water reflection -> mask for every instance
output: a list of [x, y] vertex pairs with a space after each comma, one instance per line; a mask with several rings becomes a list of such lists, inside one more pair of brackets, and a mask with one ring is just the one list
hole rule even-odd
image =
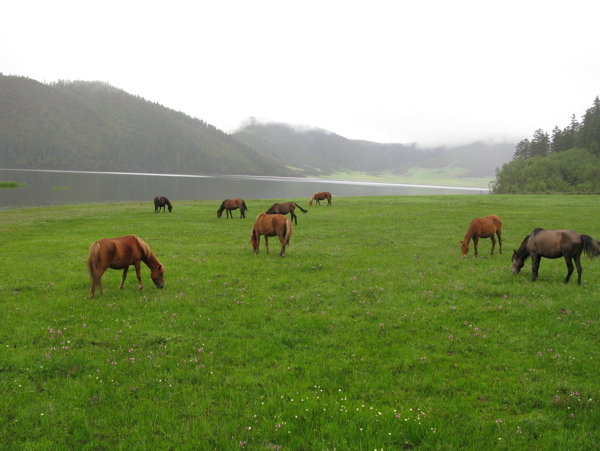
[[235, 197], [241, 197], [249, 199], [279, 199], [309, 197], [316, 191], [329, 191], [335, 196], [424, 195], [457, 194], [489, 194], [487, 189], [402, 184], [374, 182], [346, 181], [299, 178], [244, 176], [220, 176], [119, 173], [41, 170], [22, 170], [0, 169], [0, 181], [11, 181], [27, 185], [23, 188], [11, 189], [0, 189], [0, 208], [10, 207], [136, 201], [151, 201], [157, 195], [167, 196], [171, 201], [184, 200], [219, 200]]

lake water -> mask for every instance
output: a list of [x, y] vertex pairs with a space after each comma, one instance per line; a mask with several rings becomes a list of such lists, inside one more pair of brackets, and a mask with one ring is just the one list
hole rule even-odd
[[208, 176], [69, 171], [0, 169], [0, 182], [11, 181], [27, 186], [14, 189], [0, 189], [0, 208], [7, 208], [85, 203], [123, 202], [132, 201], [152, 201], [155, 196], [160, 195], [166, 196], [173, 202], [180, 200], [218, 200], [241, 197], [247, 199], [281, 199], [308, 197], [318, 191], [329, 191], [334, 196], [426, 195], [461, 194], [490, 194], [488, 189], [417, 185], [390, 183], [330, 180], [303, 178], [243, 176]]

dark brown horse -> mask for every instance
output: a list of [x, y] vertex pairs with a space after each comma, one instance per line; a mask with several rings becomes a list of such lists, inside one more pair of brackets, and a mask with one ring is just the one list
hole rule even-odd
[[536, 228], [532, 233], [526, 236], [519, 248], [513, 252], [511, 271], [516, 275], [522, 269], [527, 258], [531, 255], [532, 263], [532, 273], [531, 282], [535, 281], [538, 277], [538, 273], [541, 257], [553, 259], [557, 258], [564, 257], [568, 270], [567, 275], [563, 283], [568, 283], [574, 269], [573, 264], [573, 259], [577, 268], [578, 280], [578, 285], [581, 285], [581, 279], [582, 269], [580, 261], [581, 254], [584, 253], [591, 258], [600, 255], [600, 242], [587, 235], [583, 235], [571, 230], [547, 230], [540, 228]]
[[309, 205], [312, 206], [314, 200], [318, 206], [319, 204], [320, 206], [320, 201], [326, 199], [328, 202], [328, 206], [331, 206], [331, 193], [329, 192], [317, 192], [311, 197], [309, 201]]
[[162, 207], [164, 213], [166, 211], [164, 207], [168, 207], [169, 212], [172, 212], [173, 207], [169, 200], [166, 197], [162, 196], [158, 196], [154, 198], [155, 213], [159, 212]]
[[493, 255], [496, 242], [494, 235], [496, 234], [498, 238], [499, 248], [499, 253], [502, 254], [502, 241], [501, 237], [502, 229], [502, 222], [499, 216], [491, 215], [486, 217], [473, 219], [470, 224], [464, 238], [461, 242], [462, 257], [465, 258], [469, 250], [469, 242], [473, 239], [474, 249], [474, 256], [478, 257], [478, 244], [479, 238], [490, 238], [492, 243], [491, 251], [490, 255]]
[[164, 278], [165, 268], [158, 260], [154, 254], [143, 240], [133, 235], [126, 236], [112, 239], [102, 239], [96, 242], [91, 245], [87, 261], [87, 265], [91, 278], [91, 288], [89, 297], [93, 299], [96, 287], [97, 285], [102, 295], [103, 293], [101, 279], [106, 269], [123, 269], [123, 274], [121, 283], [119, 288], [123, 290], [123, 285], [130, 265], [134, 265], [137, 276], [139, 289], [143, 289], [140, 270], [140, 263], [143, 262], [151, 269], [151, 277], [156, 287], [159, 288], [164, 288]]
[[254, 252], [258, 254], [259, 251], [260, 239], [261, 234], [265, 237], [265, 245], [267, 254], [269, 253], [268, 244], [268, 237], [277, 236], [281, 243], [282, 247], [279, 256], [283, 257], [285, 254], [285, 247], [290, 244], [290, 239], [293, 229], [292, 221], [285, 216], [280, 214], [267, 214], [263, 213], [258, 215], [250, 235], [250, 240], [252, 244]]
[[266, 212], [266, 214], [280, 214], [285, 215], [290, 213], [291, 219], [297, 226], [297, 217], [294, 211], [295, 211], [296, 207], [301, 210], [305, 215], [308, 211], [304, 209], [297, 204], [293, 202], [288, 202], [286, 203], [276, 203], [271, 206]]
[[227, 219], [230, 215], [232, 219], [233, 217], [232, 211], [239, 208], [241, 213], [239, 218], [245, 218], [245, 211], [249, 211], [244, 200], [240, 198], [235, 199], [227, 199], [223, 201], [217, 212], [217, 216], [219, 219], [222, 215], [223, 210], [226, 210], [226, 217]]

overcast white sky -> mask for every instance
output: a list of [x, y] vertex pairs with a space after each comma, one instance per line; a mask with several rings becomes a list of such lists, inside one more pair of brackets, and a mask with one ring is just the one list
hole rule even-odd
[[349, 138], [386, 142], [433, 144], [457, 144], [482, 139], [525, 139], [540, 127], [550, 134], [555, 125], [567, 127], [572, 114], [582, 116], [600, 93], [600, 2], [596, 0], [506, 0], [502, 2], [455, 0], [386, 1], [314, 0], [228, 0], [151, 2], [132, 0], [106, 1], [22, 0], [3, 3], [0, 31], [0, 71], [6, 75], [22, 75], [45, 83], [60, 80], [104, 81], [120, 89], [203, 120], [227, 132], [233, 132], [247, 117], [323, 128]]

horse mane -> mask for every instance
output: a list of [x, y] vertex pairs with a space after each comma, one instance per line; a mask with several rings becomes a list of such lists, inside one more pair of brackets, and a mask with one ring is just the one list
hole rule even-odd
[[541, 228], [537, 228], [535, 229], [534, 229], [532, 233], [530, 235], [536, 236], [539, 232], [544, 230], [546, 229]]
[[227, 200], [224, 200], [219, 208], [220, 211], [223, 211], [225, 208], [225, 203], [230, 199], [225, 199]]
[[137, 237], [135, 237], [142, 250], [145, 260], [149, 262], [156, 262], [159, 266], [163, 266], [163, 272], [165, 272], [165, 268], [164, 267], [157, 258], [148, 245], [145, 241], [140, 238], [136, 236]]
[[544, 229], [535, 229], [532, 233], [527, 235], [523, 240], [521, 244], [518, 249], [514, 252], [514, 256], [516, 257], [523, 258], [523, 262], [524, 261], [530, 256], [530, 252], [527, 248], [527, 243], [530, 237], [535, 235], [538, 232]]
[[274, 214], [275, 205], [276, 206], [279, 204], [275, 203], [274, 203], [266, 212], [266, 214]]

